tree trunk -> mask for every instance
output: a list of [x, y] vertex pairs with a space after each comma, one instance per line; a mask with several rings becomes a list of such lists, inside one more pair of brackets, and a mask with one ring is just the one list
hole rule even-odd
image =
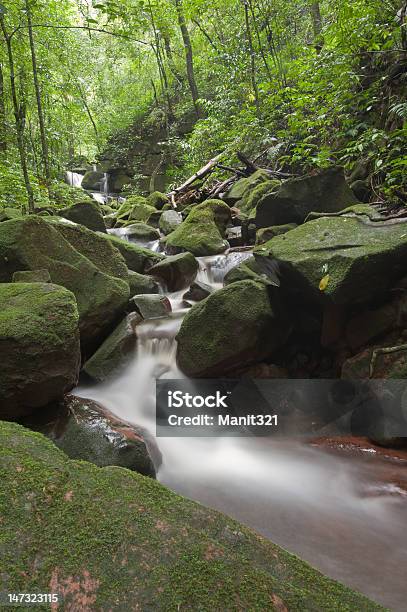
[[251, 80], [255, 101], [256, 108], [258, 115], [260, 110], [259, 98], [259, 94], [257, 84], [256, 75], [255, 54], [254, 50], [251, 30], [250, 26], [249, 9], [247, 0], [243, 0], [245, 16], [246, 34], [249, 47], [250, 61], [250, 72]]
[[45, 176], [45, 180], [50, 196], [51, 176], [49, 158], [48, 146], [46, 134], [43, 108], [42, 103], [41, 94], [38, 76], [37, 62], [32, 25], [32, 20], [29, 0], [25, 1], [30, 46], [32, 66], [33, 77], [37, 108], [40, 132], [42, 159]]
[[0, 63], [0, 151], [6, 151], [7, 147], [6, 132], [6, 119], [5, 100], [4, 81], [2, 65]]
[[199, 104], [199, 94], [195, 78], [192, 45], [183, 10], [182, 0], [175, 0], [177, 12], [178, 21], [183, 41], [185, 53], [187, 76], [190, 90], [197, 118], [201, 118], [203, 114]]
[[17, 144], [20, 158], [20, 162], [28, 199], [28, 212], [33, 214], [35, 207], [34, 196], [28, 173], [24, 136], [25, 118], [25, 110], [23, 106], [19, 104], [17, 96], [15, 77], [14, 59], [13, 54], [11, 39], [7, 32], [3, 17], [0, 14], [0, 26], [3, 33], [6, 44], [10, 76], [10, 82], [13, 106], [16, 128]]
[[312, 1], [310, 5], [311, 16], [312, 20], [314, 36], [314, 43], [317, 53], [321, 52], [324, 42], [322, 35], [322, 19], [320, 9], [320, 5], [318, 1]]

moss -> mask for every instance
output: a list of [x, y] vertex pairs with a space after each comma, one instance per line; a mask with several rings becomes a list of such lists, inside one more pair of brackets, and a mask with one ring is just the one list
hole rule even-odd
[[281, 185], [281, 181], [275, 180], [267, 180], [260, 183], [251, 188], [247, 191], [242, 199], [236, 205], [242, 212], [247, 214], [252, 213], [252, 214], [261, 198], [267, 194], [273, 193], [277, 191]]
[[151, 266], [160, 261], [165, 257], [146, 248], [123, 240], [113, 235], [107, 234], [109, 235], [103, 236], [104, 239], [112, 243], [121, 253], [129, 269], [135, 272], [142, 273], [148, 270]]
[[62, 182], [52, 184], [52, 204], [54, 208], [59, 209], [68, 207], [79, 202], [94, 202], [94, 200], [81, 188], [70, 186]]
[[86, 227], [91, 230], [96, 231], [106, 232], [106, 227], [103, 218], [102, 212], [99, 205], [93, 200], [89, 200], [76, 203], [67, 208], [59, 210], [59, 215], [73, 222]]
[[64, 592], [64, 608], [81, 610], [85, 599], [87, 607], [98, 610], [112, 609], [135, 610], [200, 610], [210, 612], [221, 609], [242, 610], [288, 609], [292, 611], [309, 610], [333, 610], [372, 612], [381, 608], [360, 595], [324, 576], [303, 562], [234, 521], [217, 512], [180, 497], [153, 480], [117, 467], [99, 468], [84, 462], [72, 461], [42, 436], [10, 423], [1, 423], [0, 428], [0, 502], [2, 519], [1, 552], [2, 579], [10, 592]]
[[153, 266], [150, 270], [150, 274], [162, 280], [169, 291], [177, 291], [189, 287], [195, 279], [199, 268], [198, 262], [191, 253], [182, 253], [180, 254], [168, 257]]
[[167, 195], [158, 191], [156, 191], [152, 193], [147, 197], [147, 203], [157, 209], [160, 210], [167, 204], [169, 203], [169, 199]]
[[158, 230], [145, 223], [140, 222], [134, 223], [132, 222], [128, 224], [126, 223], [127, 231], [127, 236], [142, 241], [147, 242], [156, 240], [160, 238], [160, 234]]
[[274, 237], [278, 235], [284, 234], [291, 230], [296, 228], [298, 226], [295, 224], [286, 224], [282, 225], [273, 226], [268, 228], [263, 228], [259, 229], [256, 233], [256, 245], [262, 244], [270, 240]]
[[158, 282], [151, 276], [142, 274], [135, 272], [130, 271], [128, 278], [130, 289], [130, 298], [135, 295], [144, 294], [156, 294], [160, 293], [160, 286]]

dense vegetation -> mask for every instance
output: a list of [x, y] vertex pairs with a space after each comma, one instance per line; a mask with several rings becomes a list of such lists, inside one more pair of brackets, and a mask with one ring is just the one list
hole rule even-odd
[[[137, 180], [138, 166], [128, 162], [128, 150], [153, 128], [160, 127], [165, 135], [163, 147], [169, 149], [171, 161], [168, 171], [174, 181], [222, 151], [229, 163], [238, 149], [255, 156], [263, 152], [268, 163], [294, 171], [340, 163], [351, 171], [359, 159], [366, 166], [372, 198], [406, 202], [405, 156], [407, 105], [405, 99], [407, 36], [405, 3], [400, 0], [300, 0], [267, 2], [262, 0], [93, 0], [9, 0], [0, 6], [0, 204], [11, 206], [43, 204], [53, 193], [54, 181], [62, 179], [64, 167], [103, 156], [106, 151], [118, 161], [126, 160]], [[179, 135], [178, 124], [187, 117], [191, 128], [187, 136]]]

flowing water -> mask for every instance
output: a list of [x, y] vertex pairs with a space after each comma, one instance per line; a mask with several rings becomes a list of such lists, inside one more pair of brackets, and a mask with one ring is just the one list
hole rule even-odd
[[[234, 517], [312, 564], [323, 572], [362, 592], [395, 611], [406, 610], [407, 592], [407, 500], [402, 490], [380, 483], [377, 477], [380, 459], [341, 458], [318, 449], [291, 441], [278, 441], [262, 438], [158, 438], [158, 444], [163, 456], [163, 463], [158, 473], [158, 480], [173, 490]], [[79, 388], [76, 394], [95, 399], [122, 418], [155, 431], [155, 379], [160, 378], [181, 378], [182, 374], [175, 365], [176, 335], [185, 313], [181, 292], [168, 295], [173, 311], [168, 317], [144, 322], [137, 329], [137, 351], [131, 364], [116, 379], [98, 386]], [[232, 252], [225, 255], [199, 258], [200, 268], [198, 278], [216, 289], [221, 286], [225, 275], [232, 267], [251, 256], [251, 252]], [[125, 230], [113, 231], [126, 240]]]
[[79, 188], [81, 187], [84, 175], [77, 173], [69, 171], [67, 171], [66, 174], [66, 178], [67, 182], [71, 187], [75, 187]]

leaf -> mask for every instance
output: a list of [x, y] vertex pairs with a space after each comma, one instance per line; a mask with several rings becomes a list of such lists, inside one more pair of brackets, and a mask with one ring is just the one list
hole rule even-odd
[[321, 291], [325, 291], [328, 285], [330, 279], [330, 275], [328, 274], [321, 279], [321, 280], [319, 284], [319, 290]]

